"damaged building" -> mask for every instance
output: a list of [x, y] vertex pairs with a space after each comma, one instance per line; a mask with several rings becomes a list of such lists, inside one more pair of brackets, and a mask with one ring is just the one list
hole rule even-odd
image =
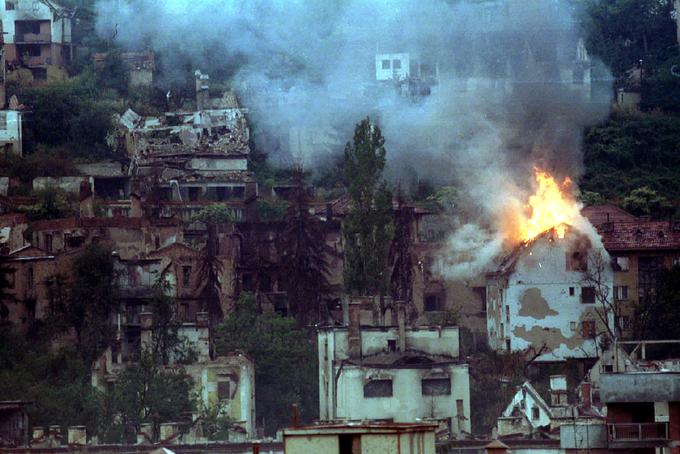
[[395, 311], [393, 323], [373, 323], [370, 299], [346, 302], [346, 322], [344, 326], [321, 327], [318, 332], [320, 419], [324, 421], [353, 420], [377, 420], [399, 422], [429, 421], [439, 423], [452, 437], [471, 432], [469, 376], [468, 366], [460, 360], [458, 327], [424, 326], [406, 326], [403, 304]]
[[4, 46], [5, 60], [10, 72], [21, 70], [26, 70], [33, 80], [46, 80], [50, 74], [57, 74], [61, 77], [65, 76], [65, 65], [71, 61], [73, 55], [71, 25], [74, 12], [51, 0], [8, 0], [0, 4], [0, 17], [5, 38]]
[[559, 238], [554, 230], [544, 233], [526, 245], [520, 245], [505, 259], [496, 272], [489, 274], [487, 320], [489, 346], [498, 352], [523, 351], [536, 356], [538, 361], [560, 361], [572, 358], [597, 358], [600, 352], [599, 339], [609, 336], [614, 325], [613, 314], [603, 302], [602, 298], [613, 293], [613, 273], [607, 260], [597, 260], [607, 254], [595, 248], [587, 237], [570, 227], [565, 238]]

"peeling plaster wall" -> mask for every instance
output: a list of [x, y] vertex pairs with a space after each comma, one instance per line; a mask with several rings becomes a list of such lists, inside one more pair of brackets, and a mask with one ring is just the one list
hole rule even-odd
[[[545, 344], [547, 351], [537, 359], [541, 361], [562, 360], [568, 358], [593, 358], [599, 355], [595, 339], [583, 339], [581, 326], [583, 321], [595, 321], [598, 333], [602, 332], [605, 328], [595, 310], [601, 308], [601, 303], [581, 304], [582, 287], [589, 286], [583, 282], [584, 272], [566, 270], [566, 255], [579, 237], [577, 233], [570, 232], [565, 239], [552, 240], [544, 235], [522, 250], [513, 270], [504, 277], [500, 277], [490, 286], [487, 324], [490, 346], [499, 351], [507, 350], [507, 339], [512, 351], [521, 351], [533, 348], [536, 352]], [[613, 295], [613, 273], [609, 267], [604, 273], [604, 283], [609, 289], [609, 295]], [[589, 263], [595, 253], [594, 249], [588, 249]], [[570, 296], [570, 287], [575, 291]]]
[[[345, 419], [382, 419], [391, 418], [396, 422], [413, 422], [417, 418], [452, 419], [452, 430], [456, 433], [462, 431], [470, 432], [469, 372], [467, 364], [449, 364], [431, 367], [420, 365], [413, 368], [368, 367], [345, 363], [348, 358], [348, 332], [346, 328], [320, 330], [318, 335], [320, 420]], [[406, 350], [417, 350], [430, 355], [442, 355], [458, 358], [459, 351], [457, 327], [409, 329], [406, 333]], [[397, 339], [397, 328], [384, 328], [362, 329], [362, 351], [364, 356], [389, 352], [387, 340]], [[371, 377], [384, 377], [393, 379], [393, 397], [363, 398], [364, 383]], [[451, 378], [451, 394], [436, 396], [422, 395], [422, 381], [424, 377], [443, 378], [445, 375]], [[462, 400], [463, 414], [458, 428], [457, 400]]]

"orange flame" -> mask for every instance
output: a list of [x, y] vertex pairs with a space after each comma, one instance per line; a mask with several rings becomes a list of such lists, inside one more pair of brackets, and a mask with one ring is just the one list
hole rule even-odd
[[525, 208], [530, 215], [519, 216], [519, 237], [522, 242], [527, 243], [542, 233], [553, 229], [559, 238], [564, 238], [568, 225], [573, 223], [580, 215], [579, 204], [574, 200], [570, 190], [572, 182], [570, 178], [565, 178], [561, 184], [555, 181], [554, 177], [547, 172], [534, 168], [537, 189], [534, 194], [529, 197], [528, 203]]

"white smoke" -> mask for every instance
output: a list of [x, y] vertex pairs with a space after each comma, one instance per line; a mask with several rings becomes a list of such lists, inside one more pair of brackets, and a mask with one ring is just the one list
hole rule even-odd
[[[269, 138], [266, 150], [275, 162], [303, 162], [308, 169], [321, 166], [350, 139], [353, 125], [368, 115], [379, 121], [386, 139], [389, 178], [395, 182], [415, 178], [456, 185], [464, 198], [462, 205], [476, 208], [460, 215], [461, 227], [448, 242], [445, 252], [448, 276], [464, 277], [484, 269], [503, 247], [502, 211], [522, 204], [531, 191], [534, 165], [577, 181], [582, 169], [580, 144], [583, 127], [601, 119], [607, 112], [609, 99], [593, 100], [587, 85], [588, 64], [583, 59], [576, 11], [567, 0], [282, 0], [164, 0], [98, 0], [98, 30], [102, 36], [114, 36], [122, 47], [137, 50], [147, 47], [159, 53], [167, 80], [186, 77], [187, 69], [199, 68], [214, 75], [229, 66], [233, 68], [230, 82], [245, 99], [253, 124]], [[396, 94], [392, 85], [375, 83], [375, 53], [406, 52], [428, 64], [438, 80], [430, 95], [415, 101]], [[291, 156], [289, 144], [302, 131], [328, 138]], [[581, 86], [571, 83], [582, 76], [587, 83]]]

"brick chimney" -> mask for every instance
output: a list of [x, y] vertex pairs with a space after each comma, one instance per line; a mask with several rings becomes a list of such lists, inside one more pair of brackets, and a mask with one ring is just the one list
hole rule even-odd
[[361, 335], [361, 325], [360, 327], [362, 298], [351, 298], [348, 304], [348, 355], [350, 359], [361, 359], [361, 346], [362, 342]]
[[585, 409], [590, 409], [592, 402], [592, 387], [591, 383], [587, 382], [583, 382], [580, 386], [580, 396], [582, 407]]

